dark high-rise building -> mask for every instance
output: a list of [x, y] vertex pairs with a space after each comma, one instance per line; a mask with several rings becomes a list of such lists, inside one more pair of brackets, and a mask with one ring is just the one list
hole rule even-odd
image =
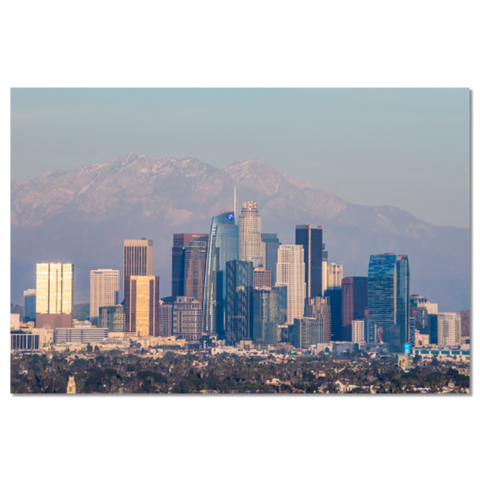
[[319, 296], [323, 296], [322, 283], [322, 265], [323, 255], [322, 226], [300, 225], [296, 226], [295, 244], [303, 247], [304, 254], [305, 272], [306, 294], [307, 298]]
[[36, 318], [36, 289], [30, 289], [25, 291], [24, 292], [24, 322], [26, 323], [31, 322], [35, 322]]
[[365, 308], [368, 307], [368, 277], [346, 277], [342, 279], [342, 330], [341, 337], [342, 341], [352, 341], [352, 320], [360, 320], [365, 318]]
[[227, 345], [235, 345], [236, 342], [243, 340], [251, 339], [253, 328], [253, 302], [252, 298], [253, 292], [253, 263], [248, 261], [232, 260], [226, 263], [226, 281], [227, 285], [226, 294], [226, 319], [225, 338]]
[[206, 254], [207, 242], [203, 241], [191, 241], [184, 251], [184, 296], [193, 298], [202, 303], [203, 301], [205, 273]]
[[464, 337], [469, 337], [470, 335], [470, 310], [463, 310], [465, 311], [460, 311], [461, 321], [461, 336]]
[[334, 288], [325, 290], [324, 298], [329, 298], [329, 300], [331, 311], [331, 325], [332, 341], [336, 342], [341, 341], [342, 337], [342, 287], [338, 287]]
[[409, 343], [409, 270], [408, 259], [407, 255], [384, 254], [382, 255], [371, 255], [368, 274], [368, 312], [370, 323], [376, 326], [376, 342], [383, 342], [397, 344]]
[[272, 273], [272, 285], [276, 285], [276, 268], [278, 256], [278, 250], [280, 243], [276, 233], [262, 233], [261, 236], [262, 244], [263, 266], [266, 270], [270, 270]]
[[320, 343], [324, 343], [323, 322], [322, 320], [314, 317], [302, 317], [304, 318], [294, 320], [293, 331], [293, 345], [297, 348], [301, 348], [306, 349], [313, 345], [317, 345]]
[[[184, 288], [185, 284], [185, 250], [188, 246], [190, 242], [205, 242], [206, 246], [208, 244], [209, 234], [203, 234], [177, 233], [173, 235], [172, 262], [172, 301], [174, 302], [178, 296], [184, 296], [185, 292]], [[203, 298], [199, 301], [203, 301]]]
[[221, 339], [224, 335], [225, 329], [225, 309], [226, 287], [226, 263], [231, 260], [237, 260], [239, 255], [239, 231], [238, 227], [235, 223], [234, 212], [226, 212], [212, 218], [212, 222], [208, 246], [205, 273], [205, 281], [203, 307], [204, 313], [204, 331], [208, 333], [217, 333]]

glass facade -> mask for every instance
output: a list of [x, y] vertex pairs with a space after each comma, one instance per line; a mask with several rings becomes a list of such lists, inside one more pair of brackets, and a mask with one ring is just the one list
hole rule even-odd
[[376, 325], [376, 342], [382, 342], [399, 344], [409, 343], [410, 339], [409, 308], [409, 267], [407, 255], [385, 254], [381, 255], [371, 255], [368, 273], [368, 314], [370, 322]]
[[211, 227], [207, 255], [205, 271], [205, 284], [203, 304], [204, 314], [204, 329], [206, 332], [217, 333], [220, 337], [224, 337], [225, 325], [225, 311], [226, 283], [226, 263], [231, 260], [237, 260], [239, 255], [239, 232], [238, 227], [235, 223], [234, 212], [226, 212], [214, 217], [213, 216]]
[[265, 287], [259, 288], [253, 290], [253, 330], [252, 339], [254, 343], [274, 345], [278, 342], [279, 338], [278, 324], [279, 316], [279, 289]]
[[125, 319], [124, 309], [123, 305], [116, 305], [114, 306], [107, 306], [99, 307], [99, 319], [98, 328], [107, 328], [111, 332], [124, 332], [124, 317]]
[[232, 260], [227, 262], [226, 267], [226, 281], [227, 285], [226, 298], [226, 320], [225, 337], [227, 345], [234, 346], [236, 342], [243, 340], [251, 339], [253, 328], [252, 302], [253, 286], [253, 263], [249, 261]]

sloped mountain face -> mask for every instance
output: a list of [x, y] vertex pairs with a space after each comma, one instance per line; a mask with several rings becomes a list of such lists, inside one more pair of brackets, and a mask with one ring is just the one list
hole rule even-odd
[[411, 275], [411, 292], [423, 294], [433, 302], [438, 302], [441, 311], [456, 311], [469, 308], [469, 247], [469, 229], [432, 226], [395, 207], [366, 207], [355, 205], [289, 176], [259, 160], [238, 162], [224, 169], [218, 169], [193, 158], [158, 158], [131, 153], [103, 164], [88, 165], [68, 172], [54, 171], [27, 182], [11, 184], [12, 302], [21, 303], [23, 290], [35, 287], [35, 264], [42, 262], [70, 262], [75, 264], [75, 303], [89, 302], [89, 270], [101, 268], [122, 269], [122, 239], [147, 238], [154, 240], [154, 273], [160, 275], [161, 295], [166, 296], [171, 294], [171, 251], [173, 233], [191, 232], [208, 233], [212, 216], [233, 209], [233, 188], [237, 188], [237, 216], [243, 201], [254, 200], [258, 202], [263, 232], [276, 232], [284, 245], [294, 243], [295, 225], [303, 223], [322, 226], [330, 262], [343, 263], [345, 276], [367, 276], [369, 255], [388, 251], [409, 256]]

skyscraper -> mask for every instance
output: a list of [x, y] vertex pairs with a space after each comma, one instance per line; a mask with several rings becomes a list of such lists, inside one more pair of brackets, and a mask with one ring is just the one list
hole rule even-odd
[[239, 232], [239, 260], [252, 262], [254, 267], [263, 266], [262, 244], [261, 233], [261, 218], [258, 214], [258, 206], [256, 202], [252, 201], [242, 202], [242, 213], [238, 220]]
[[276, 286], [287, 286], [287, 324], [293, 325], [295, 318], [303, 318], [304, 302], [306, 294], [304, 252], [302, 245], [281, 245], [278, 250], [277, 273], [277, 279]]
[[90, 270], [90, 321], [95, 324], [98, 322], [99, 314], [99, 307], [117, 305], [120, 303], [119, 298], [119, 291], [120, 273], [118, 270], [106, 269]]
[[124, 297], [125, 295], [125, 288], [126, 278], [129, 276], [153, 276], [153, 241], [144, 238], [139, 240], [123, 240], [123, 279]]
[[[186, 272], [185, 267], [185, 261], [186, 249], [191, 242], [205, 242], [205, 246], [208, 244], [209, 236], [208, 234], [202, 234], [178, 233], [173, 235], [172, 262], [172, 301], [175, 301], [178, 296], [190, 295], [185, 293], [185, 276]], [[203, 296], [198, 300], [203, 302]]]
[[368, 274], [368, 308], [369, 324], [376, 325], [377, 342], [383, 341], [389, 343], [399, 344], [408, 343], [410, 330], [408, 310], [409, 304], [409, 274], [408, 257], [404, 255], [387, 254], [380, 255], [371, 255]]
[[365, 313], [365, 309], [368, 305], [368, 277], [344, 277], [341, 284], [342, 288], [342, 341], [352, 341], [352, 322], [355, 320], [359, 320], [364, 319]]
[[158, 320], [159, 322], [158, 327], [156, 330], [158, 336], [167, 337], [172, 336], [172, 321], [173, 303], [160, 303], [159, 308], [159, 316]]
[[320, 343], [329, 343], [332, 336], [331, 307], [329, 303], [330, 297], [323, 298], [319, 296], [318, 297], [310, 298], [305, 298], [304, 317], [315, 318], [321, 322], [322, 332]]
[[125, 283], [125, 332], [138, 332], [139, 336], [157, 336], [156, 327], [159, 323], [159, 276], [127, 276]]
[[226, 294], [226, 277], [225, 273], [227, 261], [238, 259], [239, 251], [239, 234], [238, 227], [235, 223], [234, 212], [226, 212], [212, 218], [209, 242], [208, 245], [205, 272], [205, 283], [203, 304], [204, 316], [204, 330], [207, 332], [216, 333], [222, 338], [224, 334], [225, 324], [225, 313], [224, 302]]
[[274, 345], [278, 342], [278, 336], [279, 314], [280, 306], [278, 302], [279, 298], [279, 292], [278, 288], [260, 287], [262, 288], [254, 288], [253, 293], [253, 326], [252, 339], [254, 343]]
[[44, 263], [36, 265], [36, 326], [39, 328], [48, 325], [52, 328], [71, 327], [72, 322], [74, 291], [74, 276], [73, 278], [74, 267], [72, 264], [50, 263]]
[[264, 269], [272, 271], [272, 285], [275, 285], [276, 281], [276, 267], [278, 255], [278, 250], [280, 243], [276, 233], [261, 233], [262, 247], [262, 255], [263, 259], [262, 262]]
[[327, 289], [324, 293], [324, 297], [329, 299], [329, 302], [331, 310], [331, 333], [332, 335], [331, 340], [336, 342], [341, 341], [342, 337], [342, 287], [337, 287], [335, 288]]
[[306, 296], [309, 297], [323, 296], [322, 277], [323, 247], [322, 238], [322, 226], [300, 225], [296, 226], [295, 244], [303, 246], [305, 270]]
[[438, 313], [438, 341], [437, 343], [439, 347], [460, 345], [461, 341], [461, 317], [455, 313]]
[[470, 310], [463, 310], [465, 311], [460, 311], [461, 319], [461, 336], [464, 337], [470, 337]]
[[226, 275], [227, 280], [226, 301], [226, 318], [225, 339], [228, 345], [234, 346], [236, 342], [243, 340], [251, 339], [253, 330], [253, 302], [252, 298], [253, 292], [253, 263], [249, 261], [232, 260], [227, 262]]
[[185, 297], [192, 297], [202, 303], [204, 294], [205, 269], [207, 249], [207, 242], [203, 241], [191, 241], [185, 249], [184, 254], [185, 258], [184, 263], [184, 279], [183, 292]]

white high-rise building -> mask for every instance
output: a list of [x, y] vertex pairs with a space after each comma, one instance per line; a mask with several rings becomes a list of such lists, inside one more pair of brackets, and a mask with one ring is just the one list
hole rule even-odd
[[454, 313], [446, 312], [448, 313], [438, 313], [438, 341], [437, 345], [440, 347], [445, 346], [453, 346], [461, 344], [461, 316]]
[[118, 270], [106, 269], [90, 270], [90, 321], [98, 321], [99, 311], [99, 307], [118, 305], [119, 301], [119, 284], [120, 278]]
[[302, 245], [280, 245], [278, 251], [276, 286], [287, 286], [287, 324], [294, 325], [294, 318], [301, 319], [304, 315], [304, 306], [306, 294], [304, 251]]
[[358, 343], [365, 340], [364, 329], [364, 321], [362, 320], [353, 320], [352, 323], [352, 342], [354, 343]]
[[339, 264], [331, 263], [333, 264], [328, 264], [328, 271], [327, 288], [332, 289], [330, 288], [342, 287], [343, 271], [343, 265]]
[[242, 202], [242, 213], [238, 220], [239, 230], [239, 260], [244, 261], [249, 261], [253, 263], [253, 267], [263, 266], [263, 257], [261, 233], [261, 218], [258, 214], [258, 206], [256, 202], [252, 201]]

